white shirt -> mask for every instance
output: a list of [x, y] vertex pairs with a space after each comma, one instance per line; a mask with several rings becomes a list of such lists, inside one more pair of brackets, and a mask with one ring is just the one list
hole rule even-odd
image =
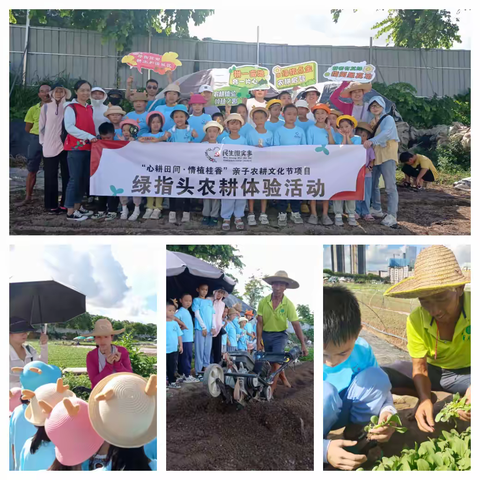
[[29, 344], [28, 349], [23, 344], [22, 346], [25, 351], [25, 360], [23, 360], [19, 357], [14, 348], [10, 344], [10, 369], [9, 388], [17, 387], [21, 387], [20, 378], [20, 374], [15, 372], [11, 372], [11, 368], [16, 367], [23, 367], [29, 363], [33, 361], [41, 361], [48, 364], [48, 346], [49, 345], [45, 344], [41, 346], [41, 355], [39, 356], [36, 350]]
[[267, 101], [260, 102], [258, 101], [254, 98], [249, 98], [246, 103], [248, 115], [248, 123], [249, 123], [254, 127], [256, 126], [253, 120], [250, 116], [251, 110], [255, 107], [262, 107], [266, 108]]

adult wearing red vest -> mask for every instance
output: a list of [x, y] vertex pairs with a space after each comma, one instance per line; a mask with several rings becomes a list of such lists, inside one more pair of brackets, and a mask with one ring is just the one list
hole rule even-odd
[[80, 80], [75, 85], [74, 90], [77, 98], [65, 106], [65, 111], [64, 118], [65, 128], [68, 134], [64, 144], [64, 148], [68, 153], [67, 159], [70, 175], [66, 193], [67, 220], [78, 221], [85, 220], [94, 213], [83, 208], [81, 204], [82, 199], [90, 178], [90, 163], [91, 143], [96, 142], [95, 129], [92, 106], [86, 102], [90, 97], [91, 85], [88, 81]]

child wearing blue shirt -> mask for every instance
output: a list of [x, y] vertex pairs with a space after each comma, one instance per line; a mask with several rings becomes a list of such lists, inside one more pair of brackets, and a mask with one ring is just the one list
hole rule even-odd
[[237, 350], [237, 334], [236, 329], [232, 322], [228, 317], [226, 320], [226, 325], [225, 327], [227, 339], [227, 352], [229, 352]]
[[269, 112], [270, 118], [265, 124], [265, 128], [273, 133], [281, 126], [284, 124], [284, 120], [280, 116], [282, 112], [282, 102], [278, 99], [273, 99], [268, 102], [266, 107]]
[[297, 121], [296, 119], [295, 125], [301, 127], [307, 134], [308, 129], [316, 123], [312, 120], [307, 118], [307, 115], [311, 112], [307, 102], [304, 100], [300, 100], [295, 103], [297, 108], [298, 116]]
[[206, 101], [204, 97], [200, 94], [194, 94], [189, 101], [189, 106], [190, 104], [192, 110], [192, 114], [189, 118], [188, 122], [191, 127], [199, 134], [193, 141], [195, 143], [200, 143], [204, 140], [205, 136], [204, 131], [204, 127], [208, 122], [212, 120], [211, 116], [203, 112]]
[[168, 388], [178, 389], [181, 386], [176, 383], [175, 371], [176, 373], [178, 362], [178, 355], [183, 353], [182, 332], [178, 324], [174, 319], [176, 307], [172, 301], [167, 301], [166, 310], [166, 342], [167, 368]]
[[[226, 231], [230, 230], [230, 221], [233, 214], [235, 217], [235, 225], [237, 230], [244, 230], [244, 224], [242, 218], [244, 214], [246, 205], [246, 199], [232, 199], [222, 198], [221, 203], [221, 216], [223, 220], [222, 226], [222, 230]], [[223, 141], [223, 145], [248, 145], [245, 137], [241, 136], [239, 132], [244, 122], [243, 118], [239, 113], [228, 115], [226, 121], [226, 125], [230, 132], [229, 136], [225, 137]]]
[[[218, 136], [216, 140], [216, 143], [222, 143], [224, 138], [229, 135], [229, 133], [225, 128], [224, 116], [222, 112], [217, 112], [212, 115], [212, 120], [218, 122], [222, 127], [221, 132]], [[207, 137], [205, 135], [204, 142], [207, 141]]]
[[194, 340], [195, 350], [195, 369], [198, 379], [203, 378], [203, 372], [210, 363], [212, 343], [212, 335], [214, 331], [213, 321], [214, 317], [214, 311], [212, 299], [207, 299], [208, 289], [208, 285], [202, 283], [197, 289], [198, 296], [193, 300], [192, 307], [195, 317], [195, 336]]
[[179, 356], [179, 360], [178, 371], [181, 376], [179, 381], [183, 381], [186, 383], [195, 383], [199, 380], [191, 375], [191, 370], [194, 336], [194, 328], [193, 324], [192, 313], [190, 310], [193, 300], [191, 294], [184, 293], [180, 299], [181, 307], [175, 314], [175, 318], [181, 322], [184, 327], [182, 331], [182, 340], [183, 350]]
[[20, 454], [25, 443], [29, 438], [34, 436], [37, 430], [34, 425], [26, 420], [25, 415], [25, 411], [28, 405], [26, 404], [21, 404], [15, 408], [10, 418], [9, 429], [9, 450], [13, 458], [14, 470], [20, 470]]
[[149, 107], [149, 111], [157, 111], [161, 112], [164, 116], [165, 120], [165, 124], [163, 130], [166, 132], [174, 126], [174, 122], [171, 115], [177, 104], [180, 97], [180, 89], [178, 85], [174, 83], [170, 83], [162, 92], [164, 95], [164, 99], [158, 99]]
[[[297, 117], [297, 107], [292, 104], [284, 106], [283, 113], [285, 121], [284, 125], [278, 128], [274, 135], [274, 146], [291, 145], [306, 145], [306, 137], [303, 129], [295, 125]], [[278, 227], [287, 226], [287, 215], [286, 211], [289, 203], [292, 211], [291, 216], [292, 221], [296, 224], [302, 224], [303, 220], [300, 213], [301, 200], [292, 200], [282, 199], [277, 202], [278, 216]]]
[[247, 350], [247, 333], [246, 329], [247, 319], [245, 318], [240, 318], [238, 322], [239, 322], [239, 325], [241, 333], [237, 335], [237, 340], [238, 350], [248, 351]]
[[30, 471], [47, 470], [55, 460], [55, 446], [48, 438], [45, 431], [45, 427], [37, 427], [37, 433], [32, 437], [26, 440], [20, 454], [20, 460], [19, 471]]
[[[246, 138], [247, 140], [247, 144], [253, 146], [263, 148], [273, 146], [273, 133], [265, 128], [265, 124], [269, 114], [267, 109], [262, 107], [253, 107], [250, 114], [256, 127], [248, 133]], [[261, 212], [259, 218], [260, 223], [263, 225], [269, 225], [268, 217], [266, 213], [267, 205], [267, 199], [260, 199], [261, 207]], [[254, 199], [248, 200], [249, 212], [247, 220], [249, 226], [256, 226], [257, 224], [254, 211]]]
[[[369, 432], [366, 445], [355, 455], [344, 448], [356, 445], [365, 424], [369, 423], [371, 416], [379, 416], [379, 424], [396, 413], [391, 392], [391, 386], [388, 376], [378, 365], [372, 350], [368, 343], [359, 336], [362, 328], [359, 304], [353, 293], [342, 286], [324, 287], [323, 292], [324, 301], [323, 305], [323, 362], [323, 438], [323, 461], [338, 469], [351, 470], [358, 467], [367, 460], [366, 454], [373, 444], [369, 441], [387, 442], [395, 430], [391, 427], [376, 428]], [[329, 432], [346, 426], [344, 434], [345, 440], [330, 440], [326, 438]]]
[[139, 126], [139, 130], [138, 135], [148, 132], [147, 117], [146, 107], [148, 100], [147, 96], [145, 92], [136, 92], [132, 97], [132, 102], [134, 111], [128, 113], [124, 117], [135, 121]]
[[248, 134], [255, 128], [248, 122], [248, 110], [246, 105], [242, 103], [238, 105], [236, 109], [236, 113], [240, 115], [242, 117], [243, 121], [242, 125], [239, 131], [239, 134], [244, 137], [247, 138]]
[[122, 136], [122, 131], [120, 125], [121, 120], [122, 121], [123, 117], [127, 113], [119, 106], [110, 106], [104, 114], [104, 115], [111, 123], [114, 127], [115, 135], [113, 140], [120, 140]]

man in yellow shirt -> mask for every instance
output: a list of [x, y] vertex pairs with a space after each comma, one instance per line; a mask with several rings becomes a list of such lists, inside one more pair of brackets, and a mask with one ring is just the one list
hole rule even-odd
[[[385, 296], [401, 298], [419, 298], [420, 306], [411, 313], [407, 320], [407, 347], [413, 362], [398, 361], [391, 365], [382, 367], [388, 375], [393, 388], [392, 393], [419, 397], [415, 416], [419, 429], [425, 432], [434, 432], [433, 406], [437, 398], [431, 390], [448, 392], [453, 394], [458, 392], [467, 398], [467, 403], [471, 402], [471, 317], [470, 292], [465, 291], [465, 285], [471, 281], [462, 273], [454, 254], [450, 249], [440, 245], [435, 245], [421, 251], [415, 263], [414, 276], [403, 280], [386, 291]], [[460, 412], [460, 419], [469, 421], [471, 417], [470, 412]]]
[[400, 162], [403, 164], [402, 171], [405, 175], [404, 186], [416, 185], [417, 189], [421, 190], [424, 186], [424, 182], [435, 182], [438, 178], [438, 173], [432, 161], [426, 156], [418, 154], [413, 154], [409, 152], [403, 152], [399, 158]]

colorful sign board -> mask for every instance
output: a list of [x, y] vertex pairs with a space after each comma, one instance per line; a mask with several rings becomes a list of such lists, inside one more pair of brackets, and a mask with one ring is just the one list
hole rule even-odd
[[242, 95], [241, 90], [243, 90], [230, 86], [226, 86], [218, 89], [214, 90], [213, 95], [213, 105], [218, 107], [219, 106], [224, 106], [229, 105], [234, 106], [242, 103], [242, 98], [246, 97], [247, 99], [249, 96], [247, 90], [246, 95]]
[[276, 66], [272, 69], [274, 76], [274, 87], [278, 90], [291, 89], [295, 87], [306, 87], [318, 83], [318, 64], [314, 61], [310, 61], [302, 63], [285, 66]]
[[347, 81], [363, 83], [367, 83], [372, 82], [375, 77], [375, 66], [369, 64], [365, 61], [361, 62], [355, 62], [347, 61], [349, 62], [338, 63], [330, 67], [323, 75], [326, 79], [333, 81]]
[[250, 65], [240, 66], [239, 67], [232, 65], [229, 69], [229, 85], [234, 87], [241, 88], [245, 87], [249, 89], [260, 86], [265, 85], [265, 89], [269, 89], [270, 72], [269, 72], [268, 68]]
[[162, 55], [143, 52], [132, 52], [122, 58], [122, 62], [130, 66], [130, 68], [136, 68], [141, 74], [143, 69], [151, 70], [163, 76], [168, 71], [174, 71], [177, 67], [183, 65], [178, 59], [178, 54], [174, 52], [167, 52]]

